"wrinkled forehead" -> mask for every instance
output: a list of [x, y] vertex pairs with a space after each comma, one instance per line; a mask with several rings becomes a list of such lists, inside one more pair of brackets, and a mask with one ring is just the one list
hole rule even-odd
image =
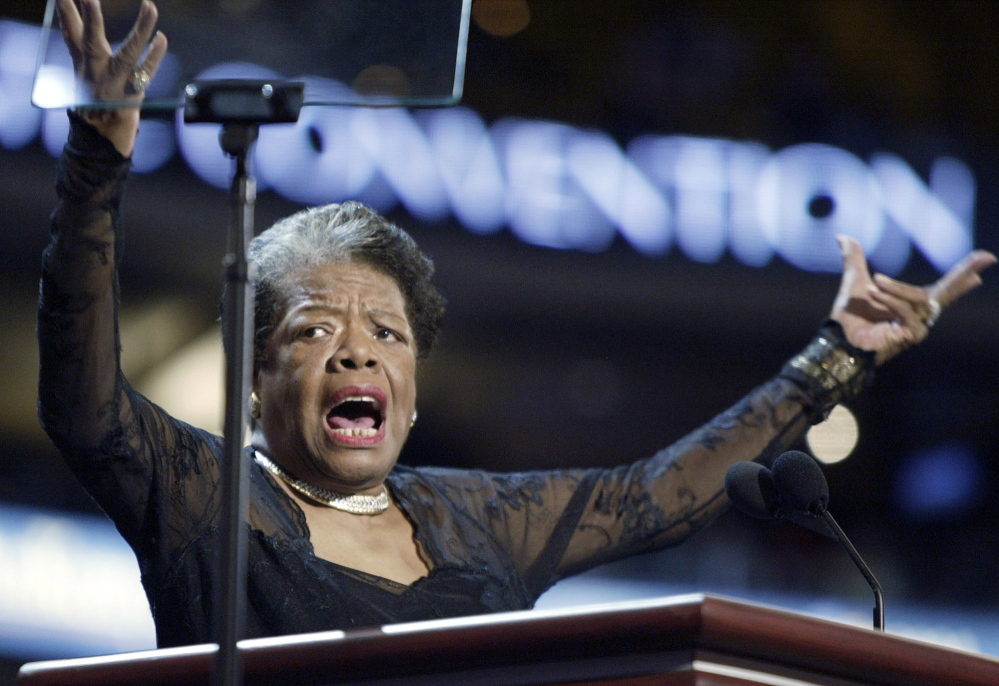
[[393, 277], [378, 268], [362, 262], [326, 263], [297, 269], [283, 276], [278, 287], [279, 309], [284, 312], [305, 307], [316, 307], [340, 310], [355, 307], [399, 315], [408, 322], [408, 304], [398, 283]]

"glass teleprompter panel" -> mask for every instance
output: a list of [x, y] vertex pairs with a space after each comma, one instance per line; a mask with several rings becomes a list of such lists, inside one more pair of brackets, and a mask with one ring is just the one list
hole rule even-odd
[[[184, 106], [184, 87], [191, 82], [218, 79], [281, 80], [305, 82], [304, 105], [445, 106], [457, 103], [461, 96], [471, 0], [155, 0], [160, 13], [157, 28], [167, 35], [170, 49], [159, 70], [146, 89], [145, 109], [169, 110]], [[44, 108], [121, 106], [123, 102], [96, 101], [75, 75], [55, 17], [55, 0], [48, 1], [32, 96], [34, 105]], [[108, 38], [115, 47], [123, 41], [139, 13], [140, 0], [103, 0], [102, 6]]]

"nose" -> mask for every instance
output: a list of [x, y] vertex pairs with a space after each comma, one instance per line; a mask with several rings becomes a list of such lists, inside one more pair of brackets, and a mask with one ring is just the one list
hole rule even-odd
[[330, 371], [354, 371], [364, 369], [378, 369], [380, 361], [374, 348], [374, 339], [364, 327], [351, 325], [345, 331], [339, 345], [329, 361]]

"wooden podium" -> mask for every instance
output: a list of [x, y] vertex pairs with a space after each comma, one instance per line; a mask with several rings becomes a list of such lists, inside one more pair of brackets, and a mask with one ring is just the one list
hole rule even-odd
[[[999, 686], [999, 660], [743, 602], [699, 595], [541, 612], [521, 612], [386, 626], [378, 629], [300, 635], [240, 642], [247, 685], [454, 686], [577, 685], [652, 686], [804, 686], [811, 684], [850, 686], [873, 684], [881, 686]], [[18, 686], [208, 685], [215, 646], [204, 645], [103, 657], [32, 663], [22, 666]]]

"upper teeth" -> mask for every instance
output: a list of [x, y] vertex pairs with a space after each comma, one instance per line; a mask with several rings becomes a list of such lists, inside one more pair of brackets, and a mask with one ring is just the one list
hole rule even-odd
[[377, 400], [372, 396], [352, 396], [344, 399], [337, 403], [337, 405], [342, 404], [346, 402], [368, 402], [373, 404], [377, 404]]

